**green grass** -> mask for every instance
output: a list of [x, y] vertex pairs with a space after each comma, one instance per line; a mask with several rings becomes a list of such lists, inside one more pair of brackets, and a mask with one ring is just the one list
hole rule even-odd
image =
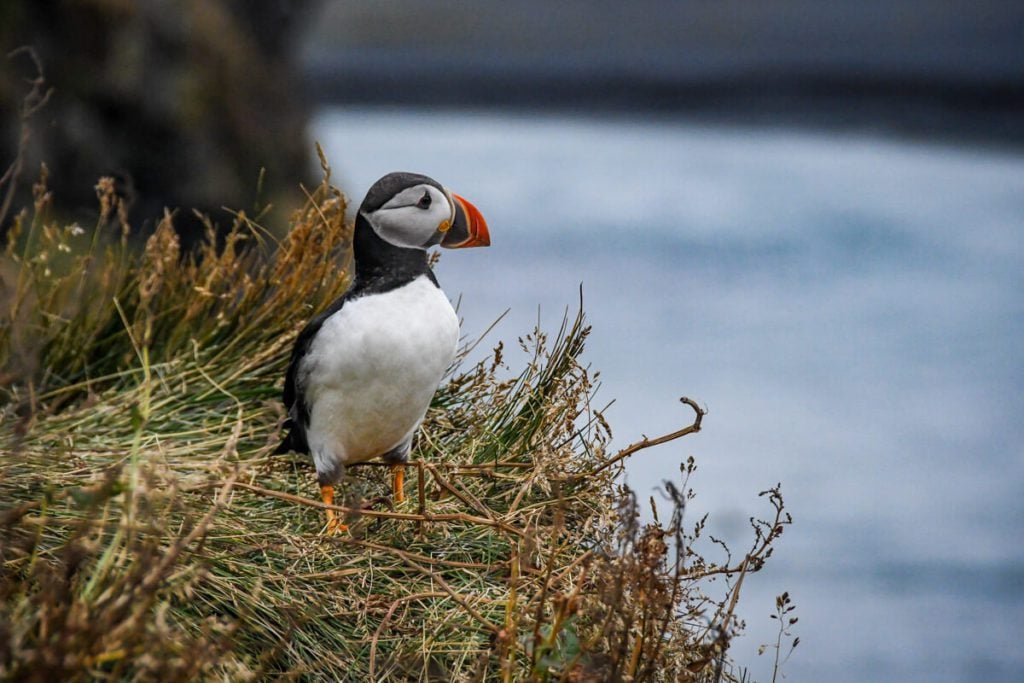
[[100, 215], [92, 230], [53, 221], [44, 182], [37, 185], [35, 206], [20, 215], [0, 267], [0, 357], [4, 379], [0, 474], [0, 676], [17, 680], [163, 680], [296, 678], [302, 680], [732, 680], [727, 650], [738, 629], [734, 612], [744, 574], [760, 569], [788, 520], [777, 488], [767, 492], [773, 516], [757, 522], [750, 551], [734, 564], [706, 562], [693, 548], [705, 521], [683, 525], [693, 460], [683, 463], [664, 524], [640, 524], [637, 501], [615, 481], [625, 460], [653, 445], [698, 431], [702, 412], [694, 402], [695, 424], [658, 439], [644, 439], [617, 453], [608, 451], [610, 428], [592, 404], [595, 379], [581, 357], [589, 330], [580, 311], [551, 336], [535, 329], [509, 351], [499, 343], [485, 361], [455, 366], [435, 397], [407, 471], [407, 502], [393, 507], [383, 467], [351, 468], [339, 509], [350, 518], [351, 533], [325, 537], [314, 471], [303, 456], [273, 456], [284, 415], [279, 391], [292, 342], [305, 320], [345, 290], [351, 227], [344, 221], [345, 198], [333, 187], [324, 161], [325, 176], [279, 241], [243, 213], [219, 242], [213, 229], [198, 254], [180, 254], [169, 214], [138, 254], [110, 185], [99, 183]]

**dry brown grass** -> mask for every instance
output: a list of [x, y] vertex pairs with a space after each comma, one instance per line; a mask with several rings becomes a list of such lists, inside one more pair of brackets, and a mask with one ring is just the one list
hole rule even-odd
[[[683, 481], [667, 487], [671, 512], [663, 524], [642, 524], [634, 496], [615, 482], [624, 460], [661, 441], [652, 438], [610, 454], [608, 425], [591, 403], [594, 378], [580, 359], [588, 329], [580, 312], [551, 337], [537, 330], [523, 337], [512, 361], [500, 343], [486, 361], [456, 367], [437, 395], [414, 451], [407, 480], [416, 491], [399, 509], [390, 506], [384, 472], [376, 466], [352, 469], [339, 510], [350, 516], [351, 534], [325, 537], [313, 470], [301, 456], [272, 456], [284, 414], [278, 395], [291, 344], [303, 321], [345, 289], [350, 228], [324, 162], [325, 176], [279, 244], [243, 213], [221, 240], [212, 228], [199, 254], [180, 254], [169, 214], [135, 256], [112, 185], [99, 183], [100, 216], [93, 231], [51, 222], [45, 183], [37, 184], [35, 207], [22, 213], [0, 270], [0, 349], [4, 378], [0, 515], [0, 677], [19, 680], [154, 679], [162, 680], [296, 678], [303, 680], [713, 680], [730, 677], [726, 651], [738, 627], [733, 613], [744, 574], [760, 569], [788, 520], [776, 488], [768, 492], [773, 515], [756, 526], [750, 551], [732, 565], [707, 562], [693, 550], [704, 520], [683, 529], [693, 459], [681, 465]], [[691, 401], [696, 421], [661, 442], [698, 431], [703, 411]], [[705, 594], [710, 578], [729, 577], [717, 598]]]

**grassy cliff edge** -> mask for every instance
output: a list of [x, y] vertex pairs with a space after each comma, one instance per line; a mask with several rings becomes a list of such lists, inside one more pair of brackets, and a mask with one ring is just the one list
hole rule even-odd
[[305, 680], [736, 680], [727, 649], [740, 627], [734, 613], [745, 574], [760, 569], [789, 520], [777, 487], [765, 492], [770, 515], [754, 519], [751, 547], [736, 560], [706, 561], [693, 548], [706, 520], [684, 521], [694, 460], [683, 463], [658, 524], [641, 524], [637, 501], [616, 479], [627, 457], [700, 430], [703, 410], [687, 398], [694, 422], [676, 432], [609, 452], [610, 428], [591, 403], [595, 378], [580, 358], [589, 331], [581, 310], [552, 335], [533, 330], [510, 351], [500, 344], [480, 363], [458, 362], [435, 398], [407, 470], [407, 502], [395, 508], [381, 467], [352, 467], [339, 511], [349, 516], [350, 534], [325, 536], [313, 469], [299, 456], [273, 456], [284, 414], [278, 396], [292, 341], [305, 320], [344, 290], [349, 262], [345, 199], [325, 175], [280, 241], [259, 226], [259, 215], [240, 213], [225, 236], [211, 228], [199, 252], [182, 255], [169, 212], [138, 254], [112, 182], [100, 180], [98, 224], [91, 230], [53, 220], [44, 176], [35, 187], [35, 206], [20, 213], [0, 264], [0, 350], [3, 422], [0, 428], [0, 678], [19, 680], [252, 680], [281, 677]]

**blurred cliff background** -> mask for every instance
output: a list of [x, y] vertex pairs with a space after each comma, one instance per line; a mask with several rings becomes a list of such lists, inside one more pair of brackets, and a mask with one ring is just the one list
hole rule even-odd
[[327, 3], [302, 46], [302, 60], [312, 78], [310, 93], [319, 100], [455, 107], [520, 107], [551, 108], [582, 113], [606, 111], [683, 114], [715, 122], [796, 123], [903, 131], [921, 135], [950, 134], [975, 138], [1001, 137], [1024, 143], [1019, 117], [1024, 105], [1024, 9], [999, 0], [902, 0], [898, 2], [830, 0], [715, 0], [618, 2], [610, 0], [528, 1], [511, 4], [389, 1], [373, 3]]
[[[295, 197], [297, 182], [309, 178], [311, 153], [307, 125], [314, 106], [335, 103], [547, 110], [589, 114], [610, 112], [688, 116], [691, 120], [864, 129], [1024, 145], [1024, 49], [1024, 9], [998, 0], [823, 2], [815, 0], [644, 2], [589, 1], [494, 3], [388, 0], [366, 3], [301, 0], [234, 1], [88, 0], [9, 0], [0, 7], [0, 43], [6, 54], [20, 45], [34, 48], [53, 96], [33, 121], [24, 169], [29, 176], [46, 161], [59, 203], [70, 210], [92, 209], [92, 182], [102, 174], [115, 175], [135, 203], [133, 217], [151, 219], [166, 205], [214, 213], [224, 205], [242, 209], [254, 202], [260, 170], [266, 168], [265, 198]], [[26, 53], [10, 57], [0, 71], [1, 157], [15, 159], [19, 136], [18, 109], [36, 70]]]
[[[1024, 628], [1024, 551], [1016, 541], [1024, 527], [1024, 364], [1019, 349], [1024, 327], [1024, 4], [988, 0], [715, 0], [616, 2], [265, 1], [29, 0], [0, 4], [0, 47], [33, 46], [53, 93], [31, 120], [18, 188], [23, 197], [45, 161], [60, 208], [73, 217], [92, 215], [96, 177], [115, 173], [133, 202], [133, 220], [152, 224], [164, 206], [181, 207], [182, 230], [193, 208], [226, 222], [222, 209], [275, 203], [268, 224], [281, 226], [301, 183], [317, 176], [312, 140], [322, 141], [343, 189], [356, 200], [384, 172], [401, 169], [428, 173], [478, 204], [492, 227], [493, 248], [442, 258], [437, 274], [452, 297], [464, 291], [464, 331], [474, 337], [507, 308], [512, 309], [489, 339], [512, 341], [538, 321], [552, 329], [582, 287], [594, 330], [587, 357], [601, 372], [618, 443], [671, 430], [685, 417], [675, 399], [685, 393], [711, 408], [699, 439], [631, 464], [628, 481], [644, 495], [678, 473], [678, 462], [692, 452], [700, 464], [691, 521], [709, 511], [709, 530], [741, 553], [758, 492], [780, 480], [796, 520], [769, 567], [744, 585], [748, 640], [733, 651], [760, 681], [772, 677], [756, 646], [774, 641], [773, 596], [787, 588], [798, 604], [802, 645], [783, 669], [795, 681], [1017, 681], [1024, 662], [1016, 637]], [[36, 69], [22, 52], [0, 69], [1, 166], [16, 158], [21, 130], [17, 109]]]
[[[136, 225], [147, 220], [152, 227], [165, 208], [179, 208], [178, 227], [189, 234], [198, 226], [192, 210], [223, 218], [221, 208], [250, 209], [256, 201], [296, 204], [299, 183], [315, 176], [310, 165], [311, 148], [306, 131], [310, 108], [301, 95], [302, 75], [295, 64], [306, 16], [314, 2], [165, 2], [157, 0], [9, 0], [0, 5], [0, 45], [6, 55], [19, 46], [31, 47], [41, 65], [49, 98], [28, 123], [29, 134], [22, 166], [21, 191], [35, 180], [41, 163], [47, 164], [58, 207], [89, 225], [97, 207], [94, 185], [100, 176], [115, 176]], [[38, 72], [28, 52], [8, 56], [0, 73], [0, 110], [3, 132], [0, 147], [5, 166], [16, 158], [21, 136], [20, 108]], [[261, 197], [256, 196], [262, 168], [266, 170]]]

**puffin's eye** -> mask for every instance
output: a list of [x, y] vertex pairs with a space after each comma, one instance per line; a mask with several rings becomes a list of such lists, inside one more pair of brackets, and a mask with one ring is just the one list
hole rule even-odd
[[425, 192], [424, 194], [417, 203], [417, 207], [422, 209], [426, 209], [430, 207], [432, 199], [429, 192]]

